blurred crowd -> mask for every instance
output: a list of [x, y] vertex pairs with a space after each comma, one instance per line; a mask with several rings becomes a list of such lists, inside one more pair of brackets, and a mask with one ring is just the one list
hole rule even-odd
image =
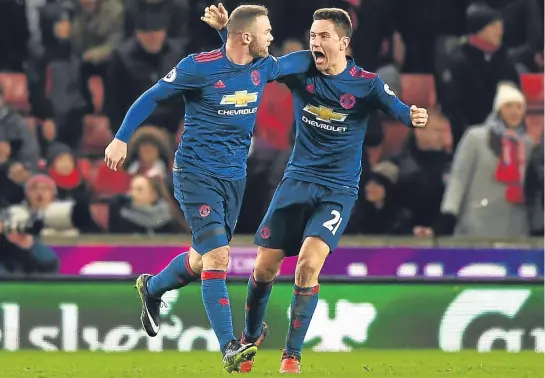
[[[359, 197], [346, 234], [405, 235], [453, 235], [519, 237], [543, 234], [543, 76], [538, 76], [537, 102], [534, 85], [524, 86], [521, 78], [543, 74], [543, 0], [291, 0], [265, 0], [259, 2], [269, 7], [274, 39], [273, 54], [280, 55], [305, 48], [313, 10], [331, 5], [348, 10], [355, 28], [350, 53], [363, 68], [377, 72], [404, 101], [429, 108], [430, 118], [427, 128], [410, 131], [379, 111], [371, 117], [366, 141]], [[0, 210], [0, 232], [6, 235], [3, 242], [22, 247], [33, 244], [23, 235], [75, 235], [83, 233], [190, 233], [172, 194], [170, 175], [174, 151], [183, 129], [184, 103], [181, 97], [160, 106], [133, 135], [124, 169], [113, 173], [102, 163], [103, 149], [118, 129], [127, 110], [136, 98], [165, 74], [186, 54], [219, 47], [221, 39], [199, 19], [208, 0], [10, 0], [0, 2]], [[284, 84], [268, 83], [259, 110], [248, 166], [248, 181], [237, 233], [254, 233], [290, 156], [294, 135], [291, 96]], [[233, 9], [241, 2], [225, 0], [226, 9]]]

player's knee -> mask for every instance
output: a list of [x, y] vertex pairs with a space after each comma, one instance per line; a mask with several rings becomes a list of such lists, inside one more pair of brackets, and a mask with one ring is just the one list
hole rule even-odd
[[280, 268], [281, 263], [284, 257], [283, 251], [278, 249], [272, 249], [261, 247], [259, 247], [255, 265], [254, 270], [254, 277], [257, 281], [261, 282], [265, 282], [272, 281], [276, 276]]
[[223, 247], [217, 248], [206, 253], [202, 257], [202, 270], [218, 270], [227, 271], [227, 266], [228, 268], [230, 249], [228, 245]]
[[307, 287], [317, 285], [319, 275], [326, 258], [329, 253], [329, 247], [320, 238], [307, 238], [303, 244], [296, 267], [296, 274], [295, 272], [296, 283], [298, 286]]
[[189, 254], [189, 262], [191, 269], [194, 273], [200, 274], [202, 271], [203, 267], [202, 256], [197, 252], [191, 248]]
[[296, 268], [296, 283], [301, 282], [307, 283], [312, 281], [316, 279], [318, 275], [322, 265], [315, 256], [300, 256], [297, 263]]

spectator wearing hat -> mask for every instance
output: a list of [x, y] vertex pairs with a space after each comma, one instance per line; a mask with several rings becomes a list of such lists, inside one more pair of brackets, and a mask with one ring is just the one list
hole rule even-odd
[[523, 123], [526, 109], [525, 98], [521, 91], [510, 83], [501, 83], [498, 88], [492, 112], [484, 124], [468, 129], [464, 135], [455, 154], [451, 173], [441, 206], [441, 215], [431, 229], [415, 228], [416, 235], [447, 235], [451, 234], [481, 237], [525, 237], [530, 233], [527, 208], [525, 204], [524, 185], [527, 163], [533, 148], [532, 139], [526, 135]]
[[[136, 19], [135, 36], [120, 46], [115, 53], [108, 71], [105, 90], [105, 111], [110, 120], [110, 125], [114, 134], [119, 128], [127, 111], [137, 98], [171, 70], [178, 62], [182, 54], [180, 46], [167, 37], [166, 30], [169, 21], [163, 13], [142, 15]], [[152, 125], [163, 128], [173, 134], [177, 132], [181, 120], [184, 114], [183, 98], [181, 97], [167, 101], [144, 121], [144, 125]]]
[[164, 130], [152, 127], [141, 127], [136, 130], [130, 143], [125, 166], [129, 174], [134, 176], [139, 174], [148, 177], [158, 177], [164, 180], [170, 178], [170, 162], [172, 158], [173, 152], [171, 147], [168, 133]]
[[58, 189], [53, 179], [45, 174], [36, 174], [26, 181], [25, 188], [25, 201], [19, 204], [10, 206], [8, 210], [12, 221], [17, 223], [24, 224], [34, 215], [39, 214], [44, 221], [44, 226], [41, 230], [40, 235], [55, 235], [74, 236], [84, 232], [98, 232], [99, 228], [94, 221], [91, 214], [88, 201], [84, 200], [67, 200], [63, 201], [58, 199]]
[[376, 164], [364, 186], [349, 222], [347, 233], [357, 233], [373, 235], [378, 235], [407, 234], [411, 232], [410, 214], [407, 210], [399, 207], [395, 200], [395, 186], [397, 182], [399, 171], [398, 167], [391, 162], [386, 161]]
[[57, 191], [57, 198], [61, 200], [89, 200], [87, 186], [83, 178], [76, 165], [76, 159], [74, 153], [70, 147], [61, 143], [57, 142], [49, 146], [47, 160], [47, 174], [52, 178], [56, 185]]
[[466, 41], [456, 48], [448, 59], [445, 70], [439, 73], [438, 94], [442, 109], [451, 122], [454, 146], [455, 148], [468, 126], [482, 124], [492, 110], [493, 102], [497, 86], [500, 81], [510, 81], [518, 85], [520, 80], [513, 62], [509, 58], [505, 50], [502, 46], [503, 30], [503, 22], [500, 13], [484, 4], [473, 4], [466, 10], [467, 24], [469, 36]]

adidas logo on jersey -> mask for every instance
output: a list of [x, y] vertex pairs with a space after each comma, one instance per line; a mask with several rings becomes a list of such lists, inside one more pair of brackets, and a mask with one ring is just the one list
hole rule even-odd
[[219, 80], [214, 86], [214, 88], [219, 89], [225, 88], [226, 87], [222, 80]]

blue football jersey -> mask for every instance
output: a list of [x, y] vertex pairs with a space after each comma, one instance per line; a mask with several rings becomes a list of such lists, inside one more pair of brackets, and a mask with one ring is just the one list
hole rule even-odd
[[135, 128], [150, 114], [157, 104], [170, 97], [182, 94], [186, 102], [185, 117], [185, 125], [180, 144], [175, 156], [175, 168], [188, 172], [204, 172], [220, 179], [237, 180], [246, 177], [246, 164], [258, 108], [265, 84], [284, 76], [306, 72], [312, 64], [312, 57], [305, 53], [297, 52], [278, 58], [270, 57], [256, 59], [247, 65], [238, 65], [229, 61], [224, 47], [214, 51], [191, 55], [185, 58], [153, 87], [140, 97], [130, 109], [116, 137], [121, 140], [127, 141]]
[[390, 114], [407, 126], [412, 126], [409, 107], [401, 101], [391, 89], [375, 74], [364, 70], [356, 65], [352, 59], [348, 57], [348, 64], [345, 70], [337, 75], [324, 75], [314, 68], [304, 75], [296, 75], [283, 80], [292, 91], [296, 126], [296, 135], [294, 147], [285, 172], [284, 176], [334, 187], [347, 188], [357, 191], [361, 172], [362, 149], [369, 117], [375, 109], [380, 109]]

